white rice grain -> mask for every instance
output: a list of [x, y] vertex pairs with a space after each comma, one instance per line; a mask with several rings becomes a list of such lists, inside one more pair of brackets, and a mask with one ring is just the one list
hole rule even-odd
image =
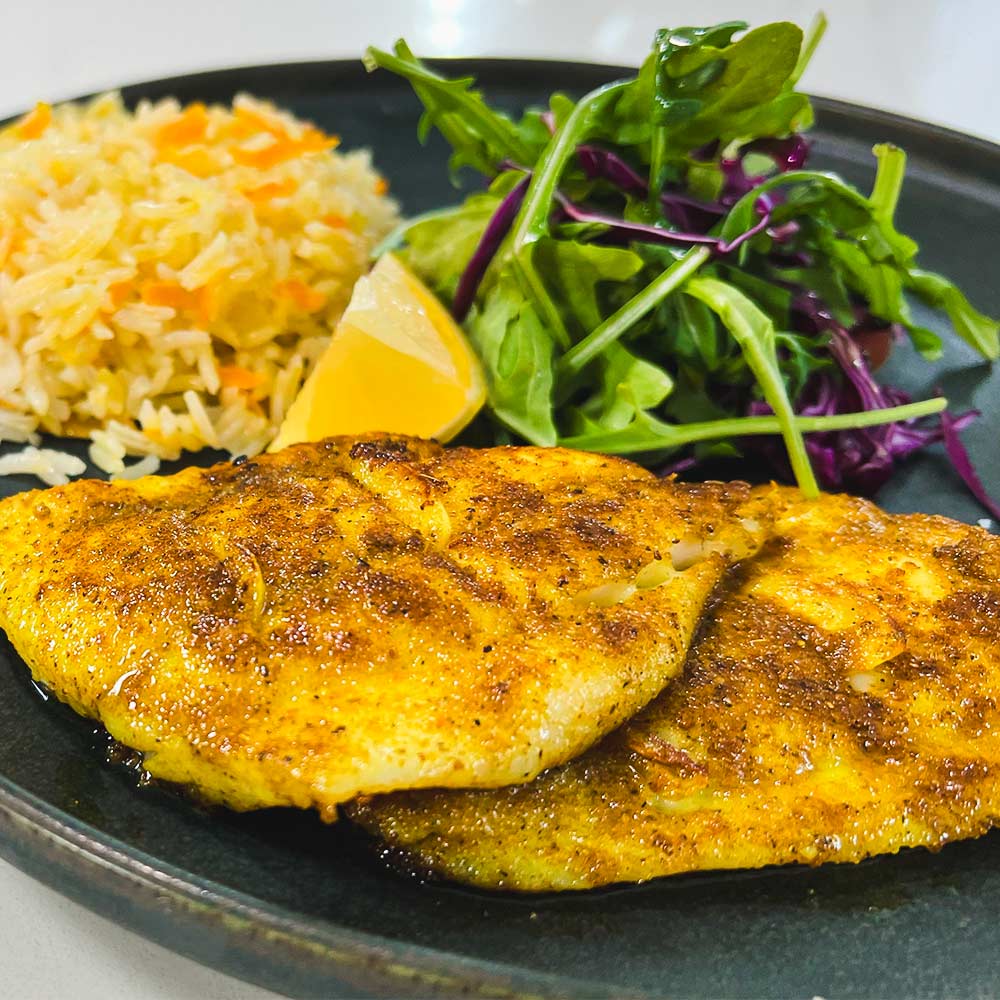
[[[37, 136], [21, 136], [19, 122], [0, 131], [0, 284], [0, 441], [38, 443], [40, 430], [61, 434], [89, 433], [94, 464], [113, 475], [150, 469], [160, 460], [211, 445], [251, 455], [265, 448], [344, 309], [374, 246], [399, 220], [366, 152], [334, 153], [334, 141], [304, 122], [244, 95], [228, 107], [188, 111], [172, 100], [141, 104], [133, 115], [114, 93], [85, 104], [55, 107], [49, 125]], [[0, 458], [0, 469], [37, 469], [46, 481], [82, 472], [81, 460], [35, 448]], [[263, 150], [281, 149], [274, 136], [286, 133], [292, 153], [255, 165]], [[325, 304], [313, 312], [302, 307], [303, 290], [320, 293]], [[226, 385], [228, 367], [237, 382], [257, 382], [252, 391]], [[132, 454], [143, 461], [125, 466]]]
[[130, 465], [125, 465], [121, 472], [111, 478], [113, 479], [132, 480], [157, 473], [160, 466], [160, 459], [154, 455], [147, 455], [147, 456]]
[[70, 477], [82, 474], [87, 467], [81, 459], [64, 452], [30, 446], [19, 451], [0, 457], [0, 476], [13, 475], [28, 475], [36, 477], [49, 486], [64, 485], [70, 481]]
[[217, 434], [207, 413], [197, 394], [193, 390], [188, 390], [182, 396], [194, 426], [203, 441], [212, 447], [219, 447]]

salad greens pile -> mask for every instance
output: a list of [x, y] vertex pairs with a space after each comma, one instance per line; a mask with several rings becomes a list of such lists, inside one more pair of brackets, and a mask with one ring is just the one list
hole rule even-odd
[[492, 441], [518, 440], [637, 456], [648, 464], [688, 465], [709, 456], [755, 452], [815, 495], [819, 486], [873, 492], [889, 477], [899, 459], [938, 439], [979, 498], [989, 503], [957, 435], [976, 414], [948, 415], [942, 398], [913, 403], [902, 391], [875, 382], [870, 359], [905, 331], [916, 350], [931, 361], [942, 353], [938, 335], [914, 322], [908, 292], [948, 315], [955, 332], [991, 361], [1000, 354], [997, 321], [980, 314], [950, 280], [918, 268], [916, 242], [898, 231], [893, 220], [905, 169], [905, 153], [890, 145], [876, 146], [877, 176], [868, 196], [833, 174], [807, 169], [811, 101], [795, 87], [824, 28], [821, 18], [806, 38], [794, 24], [779, 22], [748, 31], [743, 22], [659, 31], [637, 76], [602, 86], [577, 101], [557, 92], [546, 109], [528, 110], [517, 122], [488, 106], [471, 79], [445, 79], [418, 60], [401, 40], [392, 53], [369, 48], [365, 62], [408, 79], [423, 106], [421, 139], [435, 127], [452, 146], [451, 171], [469, 167], [487, 176], [488, 188], [457, 205], [411, 220], [397, 236], [406, 260], [463, 322], [487, 372]]

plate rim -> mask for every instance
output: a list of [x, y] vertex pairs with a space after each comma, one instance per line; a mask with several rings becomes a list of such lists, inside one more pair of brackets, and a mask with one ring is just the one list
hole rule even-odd
[[[289, 948], [302, 960], [321, 960], [325, 966], [315, 970], [330, 979], [333, 972], [344, 975], [344, 986], [353, 983], [350, 971], [381, 975], [378, 986], [393, 990], [392, 996], [409, 996], [416, 987], [420, 996], [453, 994], [497, 1000], [501, 998], [642, 997], [623, 987], [606, 987], [558, 975], [524, 970], [512, 965], [478, 959], [330, 924], [322, 928], [282, 906], [265, 903], [248, 894], [187, 871], [94, 828], [0, 775], [0, 857], [40, 882], [95, 912], [165, 947], [236, 977], [277, 991], [289, 989], [285, 978], [263, 981], [257, 976], [247, 979], [238, 960], [206, 963], [185, 934], [170, 933], [170, 921], [159, 923], [142, 901], [152, 896], [162, 911], [183, 911], [195, 921], [204, 913], [214, 922], [220, 914], [244, 960], [252, 957], [257, 963]], [[120, 906], [106, 905], [110, 898], [129, 907], [128, 916], [145, 918], [140, 926], [125, 922]], [[101, 902], [76, 890], [100, 890]], [[255, 952], [251, 957], [241, 945], [244, 934]], [[260, 928], [267, 930], [268, 940], [261, 941]]]
[[[203, 69], [146, 80], [135, 81], [65, 99], [71, 101], [86, 100], [114, 90], [120, 91], [127, 103], [151, 90], [168, 90], [172, 84], [220, 83], [230, 78], [235, 80], [250, 73], [280, 76], [293, 73], [307, 77], [333, 72], [342, 79], [352, 76], [367, 80], [372, 87], [388, 89], [398, 85], [399, 78], [385, 71], [368, 73], [359, 57], [355, 59], [344, 58], [301, 60], [241, 64], [229, 67]], [[990, 160], [993, 169], [1000, 171], [1000, 139], [995, 140], [906, 114], [827, 96], [809, 94], [811, 102], [827, 116], [837, 120], [850, 119], [853, 123], [862, 122], [870, 127], [881, 126], [904, 129], [922, 140], [921, 152], [930, 152], [932, 142], [934, 158], [940, 161], [943, 152], [950, 160], [957, 144], [965, 154], [971, 149]], [[424, 58], [428, 65], [460, 74], [476, 76], [477, 81], [497, 77], [512, 69], [558, 70], [568, 78], [592, 79], [595, 71], [607, 71], [609, 80], [618, 74], [634, 73], [637, 68], [614, 63], [530, 57], [460, 56]], [[951, 165], [963, 166], [968, 161], [964, 158]]]
[[[394, 991], [392, 995], [447, 995], [453, 990], [480, 997], [635, 997], [623, 987], [582, 981], [383, 937], [328, 922], [323, 928], [287, 910], [165, 862], [87, 824], [0, 774], [0, 856], [31, 876], [87, 908], [185, 956], [243, 980], [277, 991], [290, 989], [282, 963], [307, 958], [325, 963], [312, 970], [330, 984]], [[811, 96], [820, 130], [850, 124], [852, 129], [902, 131], [917, 142], [907, 150], [930, 158], [937, 165], [1000, 183], [1000, 142], [894, 112], [826, 97]], [[127, 104], [152, 93], [167, 96], [173, 88], [226, 86], [238, 91], [240, 78], [264, 75], [308, 93], [311, 79], [322, 79], [327, 85], [368, 80], [373, 89], [400, 89], [400, 79], [388, 73], [369, 75], [359, 59], [338, 58], [251, 64], [194, 71], [129, 83], [67, 100], [80, 101], [117, 88]], [[574, 80], [589, 85], [601, 74], [634, 73], [635, 69], [614, 64], [520, 57], [450, 57], [427, 59], [428, 64], [456, 73], [474, 75], [483, 85], [533, 73], [563, 75], [572, 90]], [[218, 947], [181, 933], [173, 912], [208, 913], [226, 924], [227, 951], [220, 957]], [[277, 961], [276, 972], [269, 974], [264, 959]], [[82, 891], [96, 888], [102, 893], [98, 900]]]

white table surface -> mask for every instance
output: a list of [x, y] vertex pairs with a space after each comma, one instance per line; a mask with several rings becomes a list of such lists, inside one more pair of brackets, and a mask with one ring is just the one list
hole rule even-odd
[[[368, 43], [387, 44], [404, 35], [418, 54], [555, 57], [634, 65], [665, 18], [675, 25], [742, 19], [756, 23], [783, 18], [807, 24], [819, 4], [814, 0], [726, 0], [557, 0], [425, 0], [349, 3], [344, 0], [166, 0], [37, 0], [33, 3], [4, 3], [3, 30], [6, 42], [0, 80], [0, 116], [21, 110], [39, 99], [55, 100], [122, 84], [200, 69], [304, 59], [357, 57]], [[864, 103], [936, 122], [1000, 141], [1000, 62], [995, 55], [1000, 13], [993, 0], [911, 0], [907, 5], [869, 0], [828, 0], [830, 29], [803, 83], [814, 93]], [[0, 993], [9, 997], [90, 1000], [113, 998], [258, 998], [272, 995], [194, 964], [109, 923], [0, 862]]]

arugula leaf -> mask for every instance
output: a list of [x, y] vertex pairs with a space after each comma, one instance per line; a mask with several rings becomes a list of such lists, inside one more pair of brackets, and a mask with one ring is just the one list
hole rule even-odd
[[[960, 290], [946, 278], [916, 269], [913, 263], [917, 244], [895, 230], [893, 217], [905, 165], [905, 154], [893, 146], [875, 146], [879, 167], [871, 200], [863, 196], [836, 176], [818, 171], [794, 171], [772, 177], [748, 193], [734, 206], [721, 229], [722, 237], [738, 235], [753, 218], [754, 207], [761, 196], [781, 186], [801, 184], [813, 190], [808, 198], [789, 203], [787, 214], [797, 214], [807, 203], [813, 216], [812, 227], [825, 258], [836, 265], [845, 282], [866, 299], [872, 312], [884, 320], [904, 325], [916, 349], [930, 361], [941, 356], [942, 345], [939, 336], [915, 323], [903, 292], [908, 287], [933, 307], [945, 311], [959, 335], [990, 360], [1000, 357], [1000, 328], [995, 321], [974, 309]], [[844, 237], [833, 235], [836, 229], [844, 232]]]
[[656, 307], [658, 303], [678, 288], [710, 258], [710, 251], [702, 246], [688, 251], [622, 307], [564, 354], [560, 361], [560, 371], [567, 373], [579, 371], [597, 356], [618, 340], [640, 319]]
[[812, 185], [814, 199], [826, 206], [832, 201], [840, 200], [848, 207], [852, 206], [860, 211], [862, 219], [871, 216], [871, 207], [867, 198], [836, 175], [828, 172], [809, 170], [795, 170], [773, 176], [755, 187], [735, 203], [728, 214], [720, 231], [721, 240], [728, 242], [749, 229], [755, 219], [755, 206], [762, 196], [780, 187], [801, 184]]
[[848, 328], [854, 323], [854, 315], [849, 291], [839, 271], [824, 260], [821, 266], [782, 269], [781, 276], [787, 282], [812, 291], [822, 300], [835, 320], [843, 326]]
[[536, 164], [530, 185], [513, 238], [513, 253], [549, 233], [548, 219], [555, 199], [557, 186], [567, 165], [576, 152], [576, 148], [594, 131], [595, 124], [616, 98], [631, 85], [626, 81], [617, 81], [597, 88], [581, 98], [553, 136]]
[[485, 229], [501, 201], [499, 196], [491, 192], [472, 195], [452, 210], [416, 220], [404, 230], [406, 248], [401, 255], [409, 267], [444, 300], [451, 301], [466, 264], [474, 252]]
[[508, 260], [525, 293], [532, 301], [538, 314], [552, 331], [557, 343], [564, 348], [569, 347], [570, 339], [561, 316], [555, 307], [534, 264], [532, 245], [549, 234], [549, 218], [560, 178], [577, 146], [592, 130], [594, 122], [608, 105], [628, 84], [616, 82], [595, 89], [579, 101], [560, 128], [556, 132], [538, 161], [507, 249], [500, 257]]
[[788, 326], [792, 295], [787, 288], [745, 270], [729, 266], [723, 266], [718, 269], [722, 276], [752, 298], [759, 306], [765, 310], [776, 325]]
[[[873, 241], [879, 238], [885, 242], [898, 263], [904, 265], [913, 260], [919, 248], [915, 241], [897, 231], [894, 222], [894, 216], [905, 173], [906, 153], [892, 144], [876, 144], [873, 149], [877, 162], [876, 178], [869, 201], [871, 208], [874, 225], [859, 237], [863, 243], [866, 239]], [[884, 252], [880, 255], [884, 258], [888, 254]]]
[[[912, 265], [918, 248], [916, 243], [896, 231], [893, 219], [902, 185], [906, 161], [905, 152], [889, 144], [879, 144], [874, 147], [878, 168], [871, 198], [874, 216], [897, 253], [897, 257], [908, 265], [901, 281], [931, 306], [946, 312], [957, 333], [968, 343], [988, 359], [995, 360], [1000, 356], [1000, 324], [977, 311], [955, 284], [940, 275], [920, 270]], [[928, 335], [936, 340], [940, 354], [940, 339], [929, 331], [913, 327], [911, 322], [907, 328], [926, 339]]]
[[[796, 66], [803, 36], [800, 28], [788, 22], [776, 22], [750, 31], [735, 43], [724, 42], [726, 48], [720, 49], [711, 40], [697, 46], [680, 46], [674, 59], [665, 66], [665, 76], [672, 79], [674, 91], [698, 91], [700, 107], [692, 113], [673, 117], [674, 121], [751, 109], [767, 103], [781, 93]], [[722, 64], [719, 72], [703, 82], [698, 75], [700, 70], [718, 63]]]
[[718, 58], [705, 62], [688, 73], [677, 78], [669, 73], [669, 65], [682, 51], [703, 46], [728, 46], [734, 33], [748, 28], [746, 22], [730, 22], [707, 28], [662, 29], [656, 33], [651, 60], [653, 68], [652, 109], [652, 143], [649, 177], [649, 199], [654, 219], [660, 215], [658, 200], [663, 189], [672, 125], [698, 114], [702, 106], [695, 94], [713, 82], [726, 71], [727, 63], [723, 58]]
[[878, 144], [872, 148], [877, 160], [877, 172], [870, 200], [874, 217], [883, 224], [892, 224], [905, 173], [906, 157], [905, 152], [892, 144]]
[[786, 134], [800, 126], [809, 106], [808, 97], [791, 92], [791, 76], [797, 64], [803, 36], [800, 28], [788, 22], [777, 22], [749, 32], [738, 41], [720, 48], [710, 42], [678, 49], [667, 61], [657, 79], [658, 89], [667, 95], [665, 121], [672, 125], [669, 146], [680, 155], [713, 140], [724, 146], [734, 140]]
[[794, 92], [795, 72], [800, 60], [802, 31], [789, 22], [778, 22], [751, 31], [734, 43], [731, 36], [747, 27], [744, 22], [730, 22], [707, 28], [666, 29], [657, 33], [652, 51], [629, 90], [620, 95], [602, 124], [601, 132], [607, 139], [629, 147], [650, 144], [650, 188], [659, 191], [662, 172], [670, 158], [686, 159], [690, 151], [712, 141], [724, 147], [732, 141], [787, 134], [810, 125], [812, 118], [808, 96]]
[[677, 316], [672, 325], [663, 324], [665, 329], [674, 329], [674, 335], [671, 339], [671, 349], [681, 362], [686, 362], [690, 367], [702, 369], [710, 373], [715, 372], [719, 366], [725, 351], [719, 341], [718, 326], [714, 316], [706, 305], [697, 299], [682, 293], [675, 298]]
[[742, 350], [748, 365], [754, 373], [765, 399], [777, 417], [793, 471], [800, 488], [807, 497], [818, 496], [819, 490], [783, 379], [778, 366], [776, 331], [770, 319], [739, 291], [717, 279], [705, 277], [693, 277], [687, 283], [684, 291], [703, 302], [716, 312]]
[[636, 356], [619, 344], [615, 344], [602, 354], [598, 362], [599, 392], [580, 407], [580, 414], [587, 419], [583, 425], [594, 429], [619, 430], [626, 427], [643, 411], [658, 408], [672, 391], [673, 381], [663, 369]]
[[687, 369], [678, 373], [673, 391], [661, 408], [662, 416], [679, 423], [694, 423], [730, 419], [739, 419], [742, 414], [734, 414], [729, 407], [720, 404], [716, 397], [712, 384], [693, 369]]
[[487, 379], [489, 403], [494, 415], [508, 427], [533, 444], [547, 447], [556, 443], [557, 435], [553, 415], [553, 340], [532, 302], [525, 297], [517, 280], [509, 271], [504, 271], [487, 296], [481, 310], [473, 314], [469, 323], [469, 334], [483, 364]]
[[495, 175], [503, 161], [529, 162], [533, 159], [529, 145], [510, 119], [487, 105], [478, 91], [472, 89], [474, 78], [447, 79], [433, 72], [418, 59], [401, 38], [390, 53], [371, 47], [365, 52], [364, 63], [369, 72], [379, 67], [387, 69], [408, 80], [425, 108], [417, 131], [421, 141], [425, 141], [432, 127], [436, 127], [453, 148], [450, 166], [453, 177], [460, 167], [467, 165], [489, 176]]
[[822, 245], [831, 262], [839, 266], [848, 284], [864, 296], [872, 313], [887, 322], [899, 324], [906, 329], [914, 346], [925, 359], [932, 361], [940, 358], [943, 351], [942, 339], [933, 332], [915, 323], [904, 293], [905, 286], [910, 282], [909, 271], [894, 264], [872, 260], [864, 251], [861, 244], [831, 237], [823, 240]]
[[906, 274], [906, 283], [922, 300], [932, 307], [945, 311], [956, 331], [964, 340], [989, 360], [996, 360], [1000, 355], [1000, 323], [976, 310], [957, 286], [945, 277], [935, 273], [912, 268]]
[[553, 299], [563, 315], [572, 321], [572, 339], [579, 339], [599, 325], [604, 318], [600, 297], [601, 286], [605, 283], [627, 283], [645, 267], [642, 257], [630, 249], [569, 240], [546, 238], [535, 244], [534, 258], [536, 266], [545, 273]]
[[848, 277], [848, 284], [862, 292], [867, 300], [873, 313], [883, 319], [908, 325], [912, 323], [908, 308], [902, 296], [903, 272], [892, 264], [872, 260], [858, 242], [834, 237], [823, 238], [823, 248], [830, 259], [840, 265], [841, 273]]

